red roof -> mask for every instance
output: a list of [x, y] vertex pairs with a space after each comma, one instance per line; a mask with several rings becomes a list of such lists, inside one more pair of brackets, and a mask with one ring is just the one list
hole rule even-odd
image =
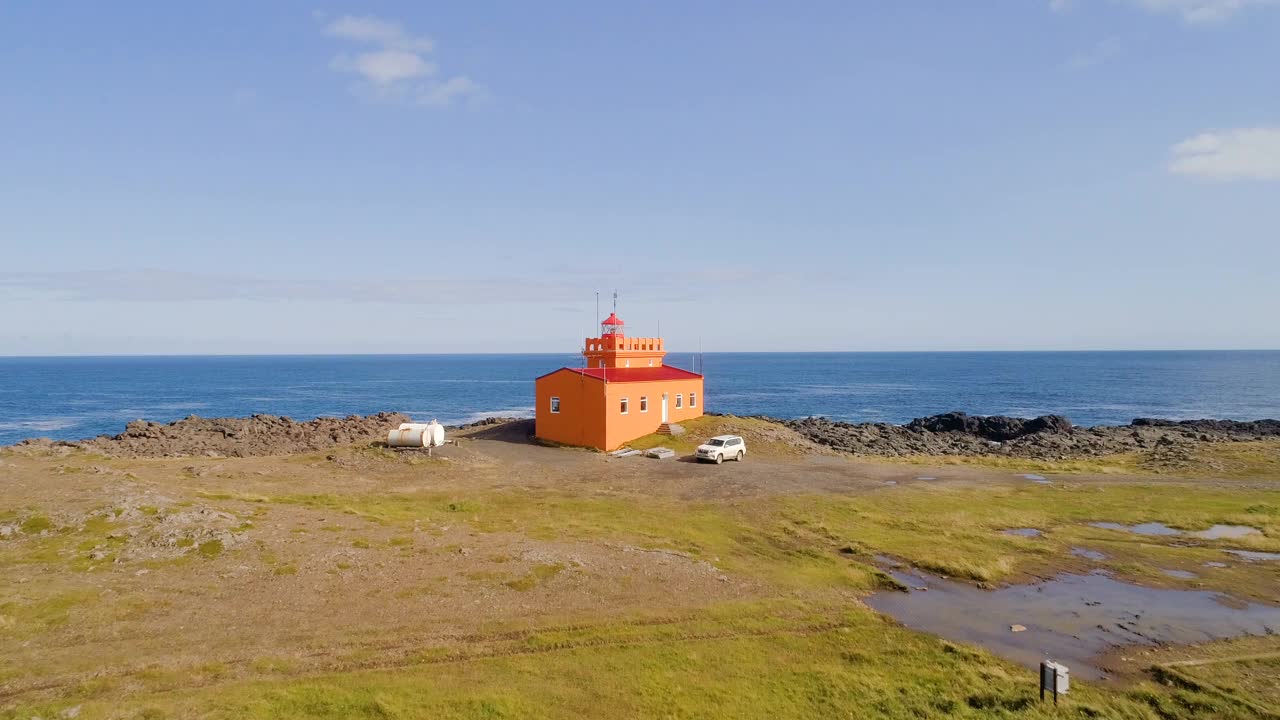
[[561, 368], [584, 376], [611, 382], [647, 382], [671, 380], [702, 379], [702, 375], [678, 368], [669, 366], [657, 367], [619, 368]]
[[611, 313], [609, 317], [601, 323], [602, 325], [619, 326], [624, 325], [624, 322], [616, 316], [616, 313]]

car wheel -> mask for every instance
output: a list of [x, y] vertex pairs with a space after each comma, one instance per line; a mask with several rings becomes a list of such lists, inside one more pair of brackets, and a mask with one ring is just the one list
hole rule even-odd
[[715, 463], [718, 464], [722, 464], [724, 459], [722, 454], [717, 454], [715, 458]]
[[739, 451], [736, 456], [735, 460], [738, 462], [742, 461], [744, 457], [744, 453], [741, 451]]

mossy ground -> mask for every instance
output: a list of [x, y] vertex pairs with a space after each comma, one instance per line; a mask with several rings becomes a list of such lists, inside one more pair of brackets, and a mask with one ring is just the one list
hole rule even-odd
[[[194, 546], [186, 564], [83, 563], [92, 547], [116, 552], [118, 521], [100, 516], [72, 523], [52, 495], [11, 502], [11, 519], [47, 518], [47, 527], [0, 544], [0, 572], [27, 580], [0, 588], [0, 649], [47, 648], [99, 631], [107, 640], [71, 661], [0, 662], [0, 718], [54, 717], [75, 706], [82, 717], [329, 718], [786, 717], [975, 717], [1256, 718], [1275, 701], [1267, 683], [1276, 667], [1268, 660], [1230, 661], [1183, 671], [1204, 686], [1137, 669], [1124, 683], [1079, 682], [1059, 709], [1036, 701], [1034, 672], [970, 647], [905, 630], [858, 603], [859, 596], [894, 584], [871, 560], [881, 553], [954, 577], [995, 584], [1064, 571], [1105, 568], [1122, 578], [1175, 587], [1217, 589], [1257, 601], [1276, 597], [1280, 565], [1228, 560], [1229, 568], [1206, 568], [1227, 547], [1280, 551], [1280, 491], [1268, 453], [1245, 446], [1214, 447], [1204, 458], [1227, 482], [1178, 480], [1152, 475], [1124, 457], [1088, 465], [991, 465], [975, 459], [958, 479], [887, 486], [863, 475], [895, 471], [845, 461], [820, 467], [852, 483], [844, 490], [725, 492], [748, 479], [816, 472], [791, 441], [759, 420], [726, 430], [747, 435], [754, 461], [722, 469], [652, 462], [614, 463], [594, 454], [536, 448], [574, 459], [569, 466], [418, 463], [351, 450], [373, 464], [351, 472], [331, 469], [324, 458], [225, 461], [214, 476], [181, 472], [179, 463], [131, 463], [142, 478], [186, 505], [195, 502], [253, 519], [234, 546]], [[439, 557], [460, 568], [475, 618], [456, 629], [410, 638], [395, 627], [352, 634], [326, 627], [326, 618], [267, 615], [286, 626], [278, 648], [208, 653], [179, 634], [143, 642], [128, 635], [175, 616], [174, 629], [212, 621], [199, 605], [242, 567], [261, 568], [260, 592], [234, 598], [244, 611], [279, 601], [278, 592], [315, 593], [320, 582], [339, 582], [334, 607], [384, 589], [340, 580], [359, 569]], [[500, 598], [530, 610], [592, 576], [572, 563], [495, 551], [464, 553], [467, 538], [499, 538], [556, 546], [645, 548], [708, 567], [750, 589], [742, 599], [595, 608], [588, 612], [487, 617], [486, 606]], [[1185, 546], [1185, 537], [1145, 537], [1088, 526], [1098, 519], [1128, 524], [1157, 521], [1192, 532], [1217, 524], [1242, 524], [1261, 529], [1259, 536]], [[443, 578], [424, 577], [385, 588], [388, 603], [422, 603], [421, 625], [431, 626], [433, 603], [455, 591]], [[691, 443], [727, 426], [707, 420], [677, 442]], [[1053, 473], [1053, 485], [1040, 485], [1010, 478], [1017, 471]], [[67, 473], [77, 498], [90, 492], [91, 473]], [[1094, 563], [1071, 555], [1073, 546], [1101, 551], [1108, 558]], [[1044, 536], [1025, 539], [1000, 533], [1014, 527], [1038, 527]], [[1275, 638], [1257, 638], [1249, 654], [1279, 651]], [[1177, 580], [1160, 570], [1196, 568], [1197, 580]], [[624, 579], [644, 589], [646, 565]], [[143, 522], [159, 522], [167, 511], [159, 507]], [[1191, 657], [1213, 656], [1215, 645], [1191, 653]]]

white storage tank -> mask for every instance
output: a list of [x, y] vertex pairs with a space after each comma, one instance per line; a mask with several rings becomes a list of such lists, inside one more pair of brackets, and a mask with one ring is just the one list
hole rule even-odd
[[434, 420], [429, 423], [403, 423], [396, 429], [389, 432], [387, 442], [388, 447], [403, 447], [430, 448], [442, 446], [445, 440], [444, 427]]

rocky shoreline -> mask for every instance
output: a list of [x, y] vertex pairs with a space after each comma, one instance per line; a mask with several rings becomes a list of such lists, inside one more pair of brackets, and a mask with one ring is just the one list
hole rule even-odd
[[[193, 415], [170, 423], [137, 420], [130, 422], [121, 434], [74, 441], [57, 441], [44, 438], [25, 440], [12, 447], [23, 449], [78, 449], [108, 456], [125, 458], [205, 456], [212, 457], [246, 457], [293, 454], [316, 451], [357, 442], [376, 442], [385, 440], [388, 431], [412, 419], [400, 413], [383, 412], [366, 416], [353, 415], [342, 418], [322, 417], [307, 421], [296, 421], [290, 418], [259, 414], [244, 418], [205, 418]], [[468, 428], [507, 422], [512, 418], [488, 418], [455, 428]]]
[[[904, 425], [881, 423], [845, 423], [817, 417], [790, 420], [757, 416], [793, 430], [809, 441], [848, 454], [878, 457], [934, 456], [939, 455], [998, 456], [1051, 460], [1077, 459], [1131, 452], [1145, 452], [1150, 462], [1175, 464], [1186, 459], [1196, 443], [1253, 441], [1280, 438], [1280, 420], [1239, 421], [1209, 420], [1174, 421], [1141, 417], [1124, 426], [1076, 427], [1064, 416], [1050, 415], [1027, 419], [998, 416], [970, 416], [960, 411], [919, 418]], [[375, 443], [385, 438], [387, 431], [411, 419], [404, 414], [384, 412], [366, 416], [324, 417], [306, 421], [268, 415], [255, 415], [245, 418], [206, 418], [192, 416], [166, 424], [142, 420], [130, 422], [121, 434], [74, 441], [26, 440], [12, 447], [19, 449], [76, 449], [121, 458], [206, 456], [213, 457], [247, 457], [312, 452], [357, 442]], [[514, 418], [488, 418], [455, 429], [501, 424]]]
[[1150, 453], [1153, 462], [1184, 460], [1196, 443], [1255, 441], [1280, 437], [1280, 420], [1238, 421], [1205, 419], [1181, 421], [1139, 418], [1124, 426], [1078, 427], [1061, 415], [1048, 415], [1029, 419], [994, 416], [970, 416], [960, 411], [916, 419], [905, 425], [882, 423], [846, 423], [815, 417], [793, 420], [765, 418], [793, 429], [812, 442], [849, 454], [888, 457], [937, 455], [1003, 456], [1050, 460], [1076, 459], [1132, 452]]

